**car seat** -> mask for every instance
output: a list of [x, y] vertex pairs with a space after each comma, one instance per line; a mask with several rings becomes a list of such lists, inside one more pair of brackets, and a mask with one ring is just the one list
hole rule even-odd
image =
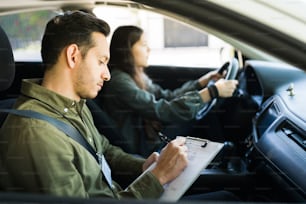
[[126, 140], [121, 133], [118, 128], [116, 124], [104, 110], [97, 104], [95, 100], [87, 100], [87, 102], [86, 103], [92, 114], [94, 121], [95, 125], [99, 132], [105, 136], [110, 142], [112, 144], [121, 147], [124, 151], [128, 152], [132, 152], [131, 151], [126, 144]]
[[15, 71], [15, 66], [13, 54], [11, 46], [8, 38], [5, 32], [0, 25], [0, 91], [3, 91], [9, 88], [11, 85], [14, 79]]
[[[14, 60], [12, 48], [7, 35], [0, 25], [0, 98], [0, 109], [11, 108], [15, 102], [15, 98], [9, 98], [4, 96], [4, 92], [11, 86], [14, 80], [15, 74], [15, 62]], [[0, 112], [0, 127], [1, 127], [8, 113], [4, 113]]]

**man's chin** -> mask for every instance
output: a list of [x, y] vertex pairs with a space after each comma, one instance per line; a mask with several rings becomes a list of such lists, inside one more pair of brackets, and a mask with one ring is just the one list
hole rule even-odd
[[93, 99], [97, 97], [98, 93], [97, 91], [96, 93], [94, 93], [84, 96], [83, 99]]
[[97, 97], [98, 93], [97, 91], [97, 93], [91, 96], [92, 97], [88, 99], [93, 99]]

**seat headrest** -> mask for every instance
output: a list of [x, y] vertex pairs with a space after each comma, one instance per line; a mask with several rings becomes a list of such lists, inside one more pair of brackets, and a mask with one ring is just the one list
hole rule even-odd
[[12, 50], [11, 45], [7, 36], [3, 29], [2, 29], [0, 25], [0, 91], [3, 91], [9, 88], [11, 85], [14, 79], [15, 73], [15, 64]]

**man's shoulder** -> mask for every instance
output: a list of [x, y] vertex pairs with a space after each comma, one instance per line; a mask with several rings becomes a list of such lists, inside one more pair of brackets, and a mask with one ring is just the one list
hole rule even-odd
[[[12, 113], [9, 113], [2, 127], [2, 129], [6, 129], [5, 131], [17, 133], [19, 134], [24, 133], [29, 130], [32, 132], [44, 132], [48, 131], [53, 128], [51, 124], [50, 124], [46, 121], [37, 119], [32, 117], [28, 117]], [[51, 107], [46, 107], [43, 103], [39, 103], [39, 101], [32, 99], [28, 99], [22, 96], [20, 96], [13, 107], [13, 110], [18, 111], [35, 111], [35, 112], [49, 116], [52, 116], [53, 112], [47, 109]], [[10, 131], [7, 130], [9, 129]]]
[[9, 114], [6, 119], [0, 130], [0, 141], [10, 141], [7, 145], [25, 145], [22, 143], [26, 142], [28, 146], [34, 147], [38, 145], [41, 146], [45, 146], [49, 148], [51, 144], [54, 144], [52, 148], [56, 148], [55, 149], [61, 145], [67, 144], [71, 142], [67, 136], [61, 131], [47, 121], [29, 117], [25, 117], [13, 114]]
[[[44, 120], [38, 119], [34, 117], [26, 116], [21, 115], [13, 113], [9, 113], [4, 123], [1, 128], [1, 129], [10, 130], [10, 132], [18, 133], [19, 134], [24, 133], [27, 131], [29, 131], [33, 133], [36, 132], [47, 132], [54, 128], [51, 124]], [[18, 111], [25, 111], [29, 110], [32, 111], [29, 109], [15, 109]], [[34, 112], [42, 114], [44, 114], [37, 111]]]

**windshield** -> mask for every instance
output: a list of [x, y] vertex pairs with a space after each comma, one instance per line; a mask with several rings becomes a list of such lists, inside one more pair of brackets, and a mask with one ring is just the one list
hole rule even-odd
[[[249, 0], [240, 1], [234, 0], [208, 0], [213, 3], [223, 7], [233, 10], [246, 16], [249, 16], [262, 23], [274, 28], [303, 42], [306, 42], [306, 11], [306, 0]], [[257, 12], [250, 12], [250, 10], [255, 11]]]

